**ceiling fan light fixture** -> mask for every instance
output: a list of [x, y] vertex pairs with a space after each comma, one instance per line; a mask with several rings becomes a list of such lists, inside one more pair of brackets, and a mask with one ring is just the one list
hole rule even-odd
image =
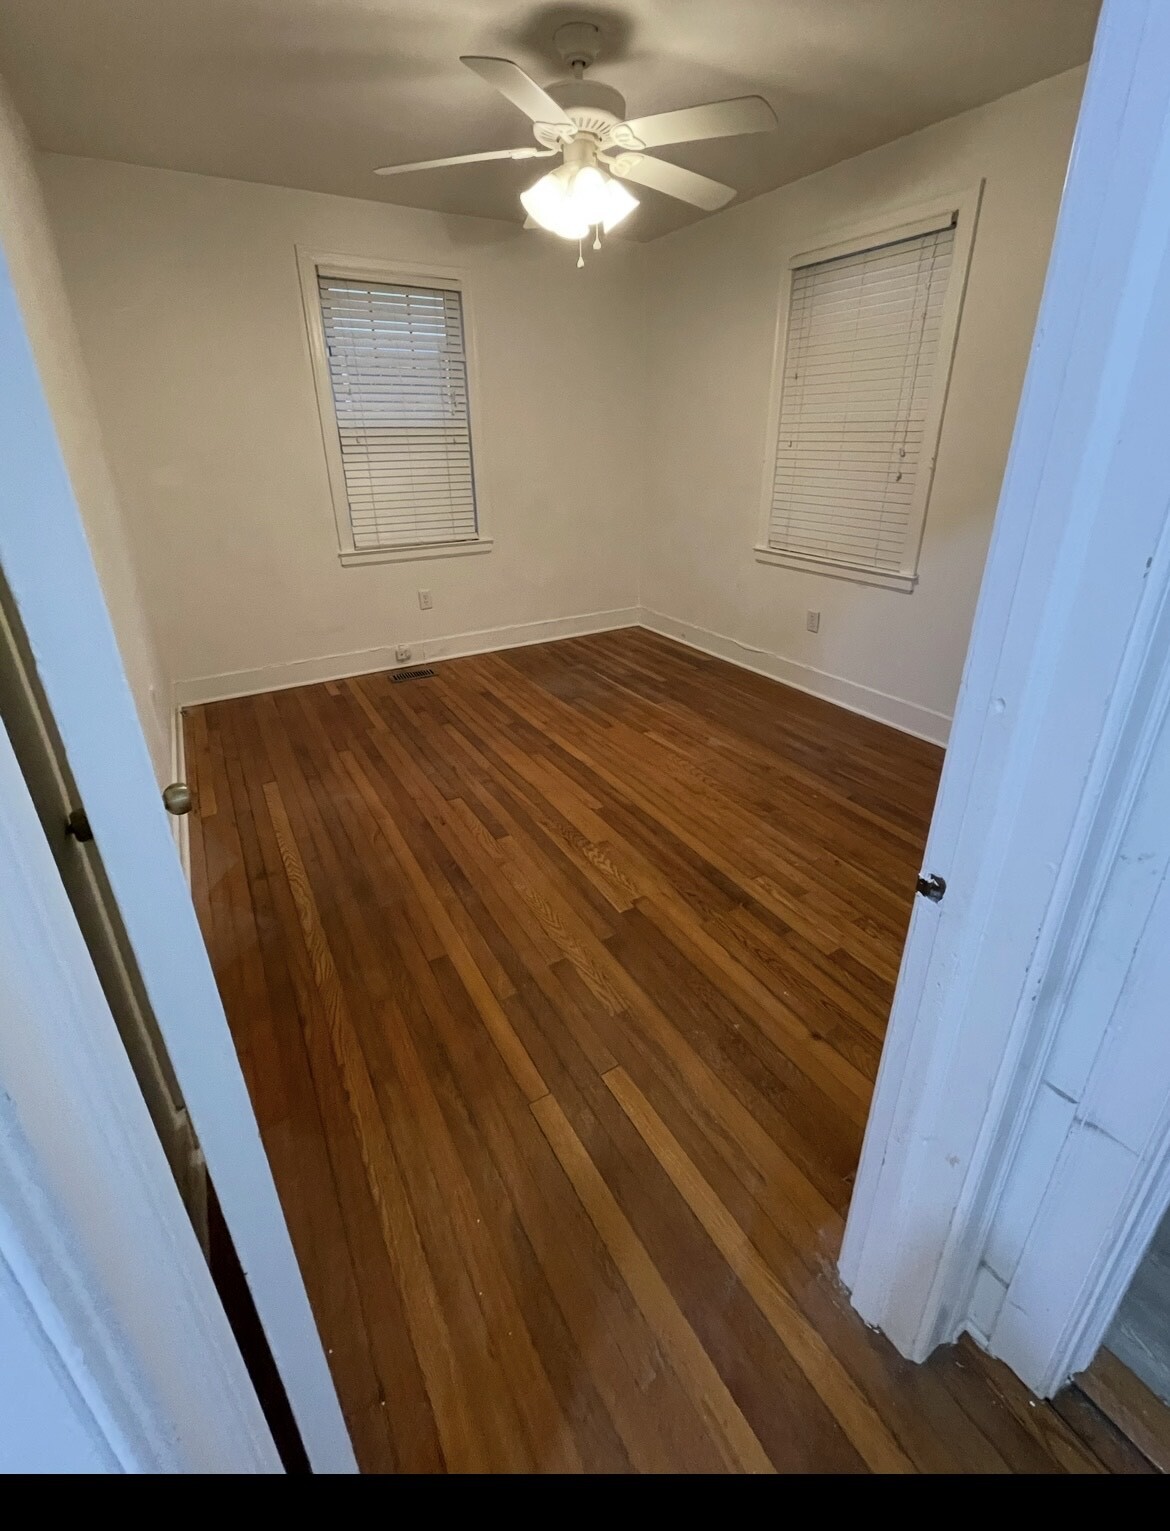
[[584, 239], [594, 227], [601, 226], [607, 233], [627, 216], [638, 204], [636, 199], [613, 178], [592, 164], [578, 168], [563, 165], [545, 175], [521, 195], [521, 202], [527, 214], [544, 229], [566, 239]]

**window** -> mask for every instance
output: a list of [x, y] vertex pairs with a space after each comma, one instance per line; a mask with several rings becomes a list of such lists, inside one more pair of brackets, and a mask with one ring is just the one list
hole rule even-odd
[[488, 543], [481, 537], [469, 407], [469, 371], [463, 291], [455, 279], [419, 276], [400, 280], [388, 272], [356, 269], [353, 263], [302, 258], [302, 278], [316, 373], [317, 389], [343, 563], [482, 550]]
[[764, 539], [756, 550], [761, 559], [909, 590], [916, 582], [918, 552], [931, 484], [963, 282], [954, 279], [969, 250], [969, 236], [960, 242], [954, 208], [916, 225], [907, 225], [792, 260], [770, 470], [765, 489]]

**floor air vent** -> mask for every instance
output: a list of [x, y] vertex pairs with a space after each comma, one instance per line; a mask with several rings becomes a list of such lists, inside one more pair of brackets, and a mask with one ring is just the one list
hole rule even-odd
[[432, 677], [436, 674], [434, 668], [422, 667], [393, 672], [390, 676], [391, 684]]

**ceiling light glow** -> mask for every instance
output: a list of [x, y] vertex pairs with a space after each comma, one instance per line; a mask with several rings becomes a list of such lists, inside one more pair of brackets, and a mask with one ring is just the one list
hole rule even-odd
[[584, 239], [593, 228], [600, 226], [608, 233], [638, 205], [637, 200], [612, 176], [592, 164], [577, 168], [563, 165], [544, 176], [521, 195], [521, 201], [528, 215], [543, 228], [565, 239]]

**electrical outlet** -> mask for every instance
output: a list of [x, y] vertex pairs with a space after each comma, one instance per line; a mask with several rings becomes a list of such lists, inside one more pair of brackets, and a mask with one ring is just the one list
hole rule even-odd
[[430, 590], [418, 590], [418, 602], [421, 610], [431, 610], [433, 606], [432, 596]]
[[396, 647], [395, 653], [396, 661], [401, 662], [409, 661], [412, 656], [412, 651], [410, 647], [402, 645]]
[[817, 610], [808, 610], [806, 613], [806, 630], [812, 633], [819, 633], [820, 621], [820, 612]]

